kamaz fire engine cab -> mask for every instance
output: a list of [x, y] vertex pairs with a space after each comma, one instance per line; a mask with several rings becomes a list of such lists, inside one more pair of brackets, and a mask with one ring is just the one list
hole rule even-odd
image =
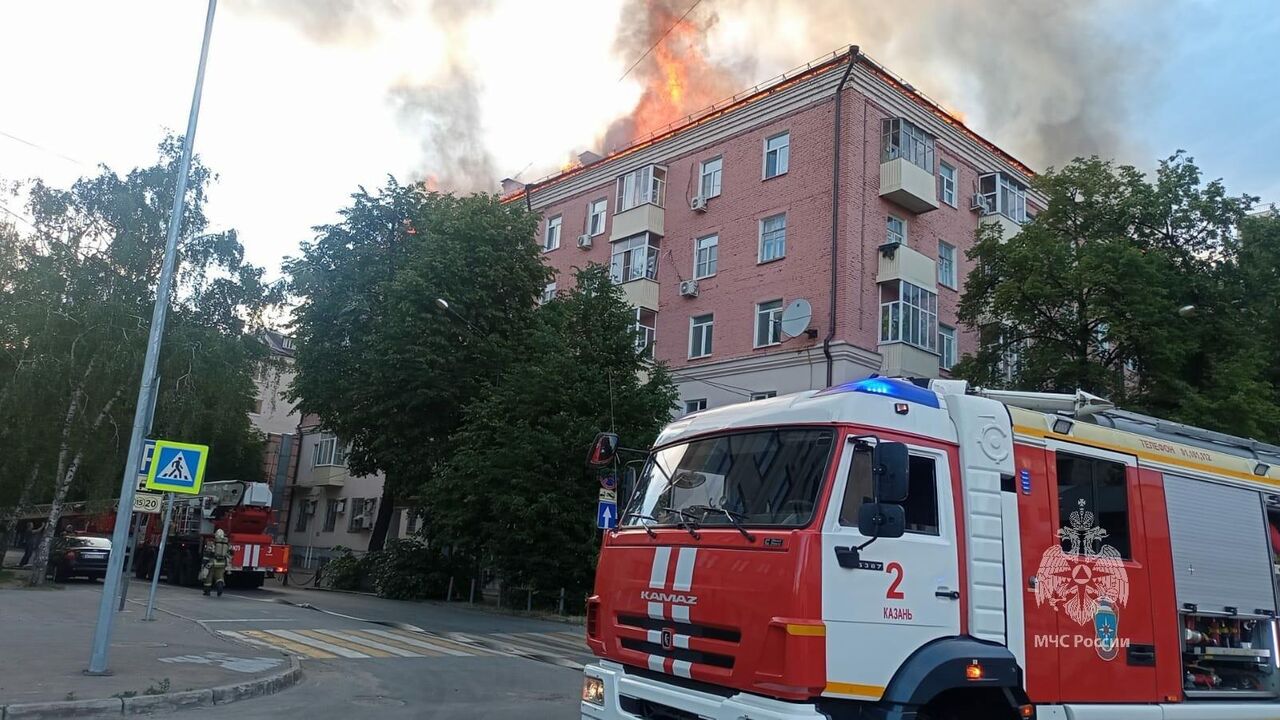
[[[730, 406], [685, 416], [663, 430], [641, 471], [617, 529], [606, 533], [587, 613], [587, 642], [600, 661], [585, 668], [581, 713], [584, 718], [761, 720], [895, 718], [1280, 719], [1280, 675], [1277, 671], [1275, 529], [1280, 522], [1280, 448], [1119, 410], [1091, 395], [970, 391], [962, 381], [933, 381], [927, 388], [904, 380], [876, 377], [826, 389]], [[617, 440], [606, 436], [595, 447], [595, 460], [607, 459]]]
[[[275, 545], [266, 530], [273, 520], [271, 489], [266, 483], [237, 481], [204, 482], [199, 496], [173, 496], [176, 503], [163, 561], [162, 576], [174, 584], [193, 586], [198, 584], [203, 545], [210, 540], [217, 529], [222, 529], [230, 540], [232, 558], [226, 572], [228, 587], [261, 587], [267, 576], [287, 572], [289, 565], [289, 545]], [[162, 515], [150, 515], [139, 542], [135, 574], [140, 579], [150, 577], [162, 534]]]

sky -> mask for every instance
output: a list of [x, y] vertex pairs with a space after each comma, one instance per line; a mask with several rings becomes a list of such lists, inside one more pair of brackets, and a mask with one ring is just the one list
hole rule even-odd
[[[553, 171], [579, 150], [592, 148], [612, 121], [629, 113], [641, 97], [646, 65], [619, 79], [637, 58], [631, 41], [638, 7], [686, 4], [672, 0], [220, 0], [214, 31], [195, 150], [219, 176], [206, 209], [216, 229], [237, 228], [250, 260], [274, 273], [319, 224], [331, 222], [358, 186], [377, 187], [390, 175], [409, 180], [437, 174], [492, 178], [478, 189], [494, 190], [503, 176], [532, 181]], [[1272, 69], [1280, 66], [1280, 15], [1270, 1], [1128, 0], [1074, 3], [1086, 17], [1072, 25], [1055, 16], [1028, 14], [1022, 22], [1062, 28], [1048, 40], [1072, 46], [1079, 32], [1080, 62], [1068, 61], [1072, 47], [1029, 61], [1021, 75], [1004, 74], [1018, 59], [997, 54], [1003, 40], [1020, 53], [1036, 53], [1037, 37], [1020, 46], [1013, 35], [978, 36], [983, 27], [955, 27], [955, 21], [927, 23], [941, 2], [848, 3], [850, 24], [831, 23], [832, 14], [808, 10], [823, 3], [776, 0], [702, 0], [690, 20], [705, 34], [703, 47], [740, 90], [852, 42], [922, 90], [963, 112], [973, 128], [1022, 159], [1037, 155], [1039, 124], [1010, 125], [1009, 107], [1052, 106], [1063, 94], [1074, 94], [1092, 122], [1116, 125], [1123, 138], [1091, 150], [1087, 133], [1072, 152], [1112, 152], [1145, 168], [1178, 148], [1189, 151], [1209, 177], [1224, 177], [1229, 190], [1280, 202], [1280, 97]], [[203, 0], [35, 0], [0, 3], [0, 180], [42, 179], [64, 185], [104, 164], [120, 172], [152, 160], [163, 133], [185, 128], [206, 8]], [[999, 63], [975, 63], [964, 48], [986, 43]], [[1092, 43], [1107, 43], [1106, 65], [1088, 65]], [[0, 197], [1, 210], [23, 214], [20, 198]], [[912, 22], [893, 22], [897, 6], [908, 8]]]

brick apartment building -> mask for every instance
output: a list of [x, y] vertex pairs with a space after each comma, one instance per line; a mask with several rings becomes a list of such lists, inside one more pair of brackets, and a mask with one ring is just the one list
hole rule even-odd
[[[977, 341], [955, 322], [960, 284], [971, 268], [966, 256], [980, 222], [998, 222], [1008, 237], [1027, 219], [1030, 170], [853, 48], [798, 70], [603, 158], [585, 152], [583, 165], [527, 186], [504, 180], [507, 201], [521, 201], [544, 216], [540, 239], [546, 262], [558, 272], [548, 296], [570, 285], [573, 269], [594, 262], [608, 265], [637, 313], [637, 332], [655, 356], [675, 370], [683, 412], [826, 386], [877, 373], [938, 377]], [[802, 298], [812, 309], [807, 331], [784, 335], [779, 321], [787, 305]]]

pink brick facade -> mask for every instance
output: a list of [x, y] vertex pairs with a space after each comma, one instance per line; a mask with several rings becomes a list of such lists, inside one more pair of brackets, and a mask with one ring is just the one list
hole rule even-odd
[[[617, 177], [650, 162], [667, 167], [666, 197], [659, 257], [655, 356], [676, 371], [682, 401], [706, 399], [709, 407], [745, 400], [754, 392], [784, 393], [826, 386], [827, 362], [822, 348], [830, 323], [835, 90], [846, 58], [777, 92], [681, 130], [638, 151], [622, 153], [529, 188], [529, 202], [546, 218], [562, 216], [561, 245], [543, 256], [557, 272], [557, 290], [569, 288], [574, 267], [610, 262]], [[879, 331], [879, 247], [886, 242], [886, 219], [890, 213], [907, 222], [907, 246], [936, 261], [940, 240], [956, 248], [957, 274], [962, 281], [971, 267], [964, 253], [972, 246], [981, 215], [969, 208], [979, 174], [1023, 169], [1016, 162], [948, 124], [936, 138], [936, 158], [957, 169], [955, 207], [938, 200], [938, 208], [917, 214], [881, 197], [881, 122], [886, 118], [904, 117], [929, 129], [942, 121], [906, 91], [859, 66], [841, 93], [842, 112], [835, 329], [832, 345], [835, 383], [883, 371]], [[817, 338], [802, 336], [762, 348], [754, 347], [757, 303], [781, 299], [786, 304], [800, 297], [811, 302]], [[699, 281], [698, 297], [681, 296], [678, 285], [694, 276], [695, 239], [718, 234], [717, 273]], [[698, 193], [700, 162], [719, 156], [723, 162], [721, 194], [709, 200], [705, 213], [689, 209], [689, 197]], [[786, 217], [785, 257], [758, 263], [761, 219], [783, 213]], [[762, 180], [765, 139], [789, 132], [788, 172]], [[711, 356], [689, 359], [691, 317], [714, 315], [714, 348]], [[609, 207], [604, 232], [594, 237], [590, 249], [580, 249], [575, 240], [586, 228], [588, 202], [605, 198]], [[937, 285], [938, 322], [954, 327], [958, 290]], [[958, 356], [976, 348], [971, 334], [960, 331]]]

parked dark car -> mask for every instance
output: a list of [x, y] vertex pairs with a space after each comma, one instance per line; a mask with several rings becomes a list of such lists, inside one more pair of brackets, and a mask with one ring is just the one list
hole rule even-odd
[[57, 539], [51, 549], [49, 561], [49, 571], [57, 582], [61, 582], [73, 577], [85, 577], [92, 580], [103, 578], [106, 573], [111, 546], [111, 540], [102, 537], [83, 535], [69, 535]]

